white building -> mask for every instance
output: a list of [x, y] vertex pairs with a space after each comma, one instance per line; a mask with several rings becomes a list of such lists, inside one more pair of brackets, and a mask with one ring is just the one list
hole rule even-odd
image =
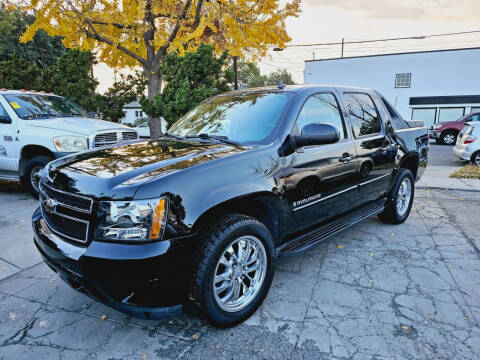
[[124, 105], [123, 109], [125, 116], [121, 119], [121, 123], [124, 124], [133, 124], [137, 119], [146, 117], [146, 114], [142, 111], [140, 103], [137, 101], [135, 101]]
[[466, 49], [431, 51], [365, 56], [319, 60], [305, 60], [304, 80], [305, 84], [330, 84], [374, 88], [380, 92], [397, 108], [404, 118], [408, 119], [423, 120], [428, 127], [439, 121], [445, 121], [454, 120], [464, 115], [473, 112], [480, 112], [480, 48], [470, 48]]

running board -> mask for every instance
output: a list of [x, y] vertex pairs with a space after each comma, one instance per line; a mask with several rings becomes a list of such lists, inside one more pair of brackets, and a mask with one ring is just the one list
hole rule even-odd
[[20, 180], [18, 172], [10, 171], [0, 171], [0, 180], [16, 182], [19, 182]]
[[295, 255], [308, 249], [322, 241], [362, 221], [378, 214], [384, 210], [385, 206], [385, 199], [384, 199], [360, 208], [345, 215], [316, 229], [291, 240], [277, 248], [277, 255], [282, 256]]

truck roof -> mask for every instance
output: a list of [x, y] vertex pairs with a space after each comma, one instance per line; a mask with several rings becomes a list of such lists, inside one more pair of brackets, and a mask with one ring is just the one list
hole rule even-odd
[[57, 95], [53, 93], [48, 93], [45, 91], [28, 90], [19, 89], [21, 90], [7, 89], [0, 89], [0, 94], [31, 94], [31, 95], [35, 94], [48, 95]]
[[[286, 85], [282, 88], [275, 86], [269, 86], [253, 88], [241, 89], [234, 92], [254, 92], [271, 91], [298, 92], [307, 89], [318, 89], [318, 90], [335, 88], [335, 89], [351, 91], [374, 91], [373, 89], [360, 87], [348, 86], [341, 86], [329, 84], [313, 84], [309, 85]], [[234, 93], [233, 91], [226, 94], [230, 94]]]

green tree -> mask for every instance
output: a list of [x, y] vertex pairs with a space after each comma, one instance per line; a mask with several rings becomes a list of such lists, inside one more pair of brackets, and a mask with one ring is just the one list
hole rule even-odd
[[260, 87], [265, 86], [267, 79], [266, 75], [261, 75], [260, 70], [253, 62], [245, 62], [241, 61], [238, 65], [238, 80], [240, 88], [247, 88]]
[[89, 51], [82, 51], [75, 49], [68, 49], [57, 61], [55, 65], [49, 67], [44, 70], [41, 76], [41, 82], [43, 90], [50, 91], [66, 97], [80, 105], [89, 111], [95, 110], [95, 89], [98, 83], [94, 78], [92, 74], [92, 68], [95, 61], [93, 54]]
[[123, 109], [124, 105], [134, 101], [144, 93], [147, 83], [145, 75], [139, 71], [134, 74], [125, 76], [122, 74], [119, 81], [115, 82], [103, 95], [96, 94], [95, 101], [97, 112], [101, 113], [103, 118], [115, 122], [119, 122], [120, 119], [124, 117]]
[[155, 95], [152, 100], [142, 97], [140, 101], [144, 112], [155, 119], [163, 115], [169, 126], [194, 107], [200, 102], [209, 97], [216, 94], [231, 90], [231, 84], [233, 80], [233, 72], [225, 67], [228, 55], [225, 51], [221, 56], [217, 57], [214, 52], [214, 48], [209, 45], [201, 45], [196, 52], [186, 53], [183, 58], [173, 53], [166, 56], [160, 70], [166, 83], [162, 93]]
[[39, 30], [35, 35], [32, 41], [27, 43], [20, 43], [19, 39], [26, 29], [28, 25], [30, 25], [36, 20], [34, 16], [17, 9], [8, 9], [4, 4], [0, 4], [0, 61], [13, 60], [16, 56], [27, 60], [42, 68], [54, 65], [58, 59], [66, 50], [62, 43], [61, 37], [57, 36], [51, 37], [44, 30]]
[[21, 89], [21, 88], [29, 90], [33, 89], [38, 90], [39, 88], [40, 82], [38, 77], [41, 69], [33, 63], [26, 60], [16, 55], [14, 55], [11, 59], [5, 60], [0, 62], [0, 88], [15, 89]]
[[295, 83], [293, 80], [292, 75], [285, 69], [278, 69], [278, 70], [269, 74], [266, 80], [266, 85], [271, 86], [276, 86], [278, 85], [280, 81], [282, 81], [284, 85], [294, 85]]

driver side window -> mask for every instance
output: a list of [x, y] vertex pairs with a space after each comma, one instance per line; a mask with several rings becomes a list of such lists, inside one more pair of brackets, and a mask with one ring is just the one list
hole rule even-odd
[[304, 126], [314, 123], [326, 123], [334, 126], [340, 131], [340, 141], [346, 138], [346, 134], [344, 122], [340, 112], [338, 103], [334, 95], [330, 93], [319, 93], [321, 94], [316, 94], [308, 98], [299, 114], [296, 123], [297, 132], [300, 132]]

